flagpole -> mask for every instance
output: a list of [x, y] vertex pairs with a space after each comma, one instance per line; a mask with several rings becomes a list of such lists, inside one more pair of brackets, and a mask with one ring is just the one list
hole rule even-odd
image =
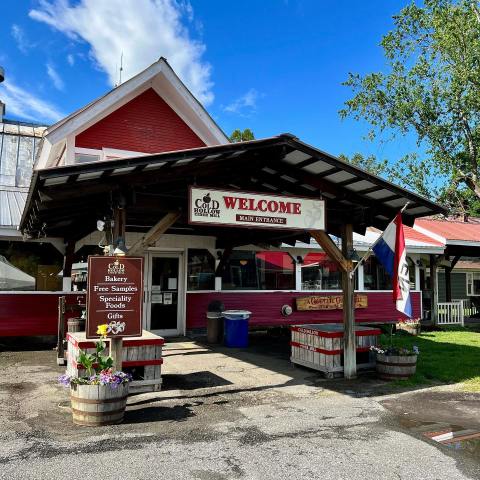
[[[366, 261], [371, 254], [373, 250], [373, 249], [379, 240], [381, 239], [382, 235], [380, 235], [374, 243], [370, 246], [365, 254], [357, 263], [357, 264], [350, 273], [350, 278], [353, 278], [354, 275], [359, 266], [365, 261]], [[407, 201], [400, 211], [400, 213], [403, 213], [411, 201]], [[389, 226], [395, 219], [395, 218], [388, 224]]]

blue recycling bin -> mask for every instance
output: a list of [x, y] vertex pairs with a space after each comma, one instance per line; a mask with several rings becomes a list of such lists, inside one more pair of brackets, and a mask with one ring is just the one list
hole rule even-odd
[[248, 347], [248, 324], [251, 312], [244, 310], [227, 310], [223, 312], [224, 320], [224, 342], [225, 346], [233, 348], [243, 348]]

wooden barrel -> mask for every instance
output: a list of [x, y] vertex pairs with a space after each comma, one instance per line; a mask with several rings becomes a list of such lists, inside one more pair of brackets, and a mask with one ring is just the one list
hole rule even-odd
[[380, 378], [389, 380], [396, 379], [407, 379], [415, 374], [417, 357], [416, 355], [405, 355], [401, 356], [377, 354], [376, 361], [376, 369], [377, 373]]
[[74, 424], [88, 426], [97, 426], [117, 424], [123, 421], [126, 404], [128, 395], [129, 383], [124, 383], [113, 389], [110, 385], [72, 385], [71, 390], [71, 406]]
[[67, 331], [71, 333], [79, 332], [85, 330], [85, 319], [79, 318], [69, 318], [67, 322]]

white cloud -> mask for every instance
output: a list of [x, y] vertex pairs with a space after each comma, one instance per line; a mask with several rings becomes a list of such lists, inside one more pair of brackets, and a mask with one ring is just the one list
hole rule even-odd
[[10, 80], [6, 81], [0, 85], [0, 99], [6, 104], [7, 118], [10, 113], [19, 118], [41, 122], [54, 122], [65, 116], [62, 112], [57, 109], [54, 105], [41, 99], [24, 89], [16, 85]]
[[62, 91], [64, 90], [64, 82], [54, 67], [49, 62], [46, 66], [47, 70], [47, 73], [53, 84], [56, 89]]
[[67, 59], [67, 63], [71, 66], [73, 66], [75, 63], [75, 58], [73, 54], [68, 54], [66, 58]]
[[99, 67], [107, 73], [112, 87], [118, 80], [118, 68], [120, 57], [123, 51], [123, 69], [122, 80], [126, 80], [143, 70], [162, 56], [166, 57], [178, 75], [197, 98], [206, 105], [210, 104], [214, 97], [212, 90], [211, 67], [202, 58], [206, 48], [204, 44], [191, 38], [184, 22], [193, 20], [193, 9], [188, 1], [170, 0], [94, 0], [83, 0], [75, 4], [70, 4], [70, 0], [40, 0], [39, 6], [29, 12], [31, 18], [43, 22], [60, 31], [76, 42], [87, 41], [91, 48], [91, 55]]
[[11, 28], [11, 32], [12, 36], [16, 42], [18, 49], [23, 53], [27, 53], [32, 47], [36, 46], [30, 42], [27, 37], [23, 29], [17, 24], [13, 24]]
[[224, 111], [228, 112], [247, 116], [247, 115], [251, 114], [256, 111], [257, 105], [257, 101], [260, 96], [259, 92], [256, 89], [252, 88], [243, 95], [234, 100], [234, 101], [223, 108]]

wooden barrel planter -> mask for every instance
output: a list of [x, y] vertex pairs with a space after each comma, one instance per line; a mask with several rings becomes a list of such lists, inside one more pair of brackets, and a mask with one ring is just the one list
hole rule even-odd
[[124, 414], [128, 395], [129, 383], [125, 383], [113, 388], [109, 385], [80, 385], [76, 384], [71, 386], [71, 406], [73, 417], [73, 423], [77, 425], [92, 426], [99, 426], [117, 424], [122, 422], [124, 418]]
[[376, 359], [376, 369], [378, 377], [386, 380], [407, 379], [414, 375], [416, 370], [417, 355], [389, 355], [377, 354]]

